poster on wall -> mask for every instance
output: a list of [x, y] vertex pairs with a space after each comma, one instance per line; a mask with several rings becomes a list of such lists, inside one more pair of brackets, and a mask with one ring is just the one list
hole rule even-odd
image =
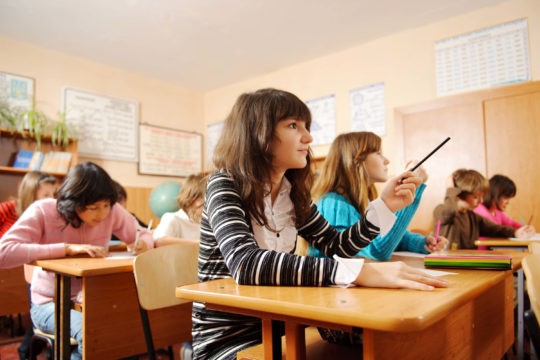
[[439, 96], [444, 95], [513, 83], [531, 80], [527, 18], [514, 21], [436, 42], [435, 47], [437, 92]]
[[206, 145], [207, 153], [207, 163], [211, 163], [214, 149], [221, 134], [224, 125], [224, 121], [220, 121], [207, 126], [206, 134], [206, 138], [207, 146]]
[[8, 105], [12, 109], [19, 112], [25, 112], [33, 108], [34, 98], [34, 79], [4, 72], [0, 72], [0, 101]]
[[139, 174], [185, 177], [192, 174], [200, 173], [202, 170], [202, 134], [184, 131], [146, 124], [141, 124], [139, 127], [140, 140], [139, 155]]
[[66, 121], [74, 126], [79, 136], [78, 148], [81, 156], [94, 158], [137, 162], [137, 148], [138, 102], [69, 88], [63, 88], [63, 110], [66, 116]]
[[336, 120], [335, 99], [335, 95], [330, 95], [306, 101], [305, 103], [309, 108], [312, 116], [311, 131], [313, 138], [312, 146], [319, 145], [330, 144], [336, 136]]
[[349, 94], [350, 100], [352, 131], [370, 131], [380, 136], [386, 135], [384, 84], [381, 82], [350, 90]]

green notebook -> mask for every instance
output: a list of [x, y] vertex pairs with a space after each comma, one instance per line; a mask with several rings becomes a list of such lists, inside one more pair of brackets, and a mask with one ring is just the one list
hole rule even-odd
[[477, 269], [486, 269], [507, 270], [512, 268], [511, 262], [512, 258], [509, 256], [503, 255], [475, 253], [462, 253], [460, 254], [452, 253], [450, 254], [431, 254], [424, 257], [424, 265], [427, 267], [454, 268]]

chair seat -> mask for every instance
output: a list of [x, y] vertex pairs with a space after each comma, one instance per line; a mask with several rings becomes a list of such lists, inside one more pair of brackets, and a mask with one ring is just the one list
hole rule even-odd
[[[35, 328], [34, 329], [34, 336], [38, 335], [39, 336], [47, 338], [53, 341], [55, 340], [55, 335], [44, 332], [42, 330]], [[75, 346], [78, 344], [76, 339], [72, 338], [70, 338], [70, 344], [71, 346]]]

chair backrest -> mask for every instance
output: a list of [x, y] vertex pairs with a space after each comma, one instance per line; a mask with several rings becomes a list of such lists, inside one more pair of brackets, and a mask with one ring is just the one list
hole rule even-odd
[[531, 242], [529, 245], [529, 252], [533, 254], [540, 254], [540, 242]]
[[175, 287], [190, 284], [197, 282], [197, 269], [199, 246], [199, 242], [187, 240], [179, 244], [171, 245], [152, 249], [139, 255], [135, 258], [133, 268], [139, 301], [142, 308], [146, 310], [152, 310], [176, 305], [189, 302], [191, 301], [175, 297]]
[[531, 254], [524, 257], [522, 261], [522, 266], [526, 277], [527, 289], [531, 303], [531, 307], [537, 318], [540, 318], [540, 254]]

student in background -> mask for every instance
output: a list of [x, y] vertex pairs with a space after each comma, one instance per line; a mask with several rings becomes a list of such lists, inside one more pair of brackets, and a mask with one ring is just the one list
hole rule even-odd
[[[382, 230], [387, 231], [393, 223], [393, 213], [412, 202], [416, 186], [422, 181], [408, 171], [391, 180], [382, 192], [380, 197], [368, 206], [365, 217], [341, 233], [327, 223], [311, 201], [310, 189], [312, 180], [310, 144], [313, 140], [310, 134], [311, 116], [306, 105], [292, 93], [273, 89], [264, 89], [239, 96], [227, 119], [213, 155], [214, 164], [217, 170], [208, 180], [201, 226], [201, 242], [199, 258], [199, 281], [233, 277], [237, 283], [246, 285], [325, 286], [336, 284], [352, 284], [375, 287], [410, 288], [425, 290], [446, 286], [446, 282], [399, 262], [389, 263], [364, 263], [361, 259], [350, 260], [350, 271], [346, 270], [340, 257], [352, 257]], [[261, 342], [262, 336], [261, 321], [256, 318], [206, 309], [204, 302], [193, 302], [193, 359], [235, 359], [238, 351]], [[299, 257], [293, 254], [296, 244], [297, 234], [301, 236], [332, 258]]]
[[489, 184], [483, 175], [474, 170], [464, 169], [458, 169], [450, 176], [444, 203], [437, 206], [434, 210], [434, 215], [435, 221], [441, 220], [441, 234], [448, 238], [451, 249], [472, 249], [476, 248], [474, 243], [480, 236], [487, 237], [497, 237], [506, 238], [510, 237], [527, 238], [534, 234], [529, 226], [523, 226], [516, 230], [511, 227], [496, 224], [489, 220], [477, 214], [473, 211], [480, 203], [484, 195], [489, 189]]
[[[479, 204], [474, 210], [475, 213], [497, 224], [513, 227], [515, 229], [519, 229], [524, 225], [514, 220], [507, 215], [504, 212], [511, 199], [515, 197], [517, 189], [515, 184], [511, 179], [506, 176], [497, 174], [491, 177], [489, 181], [489, 190], [484, 194], [483, 203]], [[536, 231], [533, 226], [528, 225], [532, 228], [529, 230], [535, 233]]]
[[[116, 204], [117, 196], [113, 181], [103, 169], [94, 163], [88, 162], [73, 166], [56, 194], [56, 199], [45, 199], [37, 201], [30, 205], [17, 221], [6, 233], [0, 241], [0, 268], [14, 267], [40, 259], [48, 259], [83, 254], [93, 257], [101, 257], [106, 256], [111, 233], [117, 234], [121, 240], [129, 244], [135, 240], [138, 227], [136, 220], [121, 206]], [[34, 326], [47, 333], [53, 333], [55, 324], [54, 307], [53, 299], [55, 282], [53, 273], [36, 268], [33, 274], [31, 292], [31, 316]], [[80, 359], [82, 350], [82, 317], [80, 312], [71, 310], [71, 337], [78, 340], [78, 348], [72, 354], [72, 359]], [[136, 254], [154, 246], [151, 233], [141, 228], [139, 245], [135, 249]], [[76, 299], [81, 289], [81, 279], [71, 279], [72, 299]]]
[[177, 243], [183, 239], [196, 240], [198, 241], [200, 237], [200, 225], [204, 201], [204, 195], [206, 187], [206, 176], [200, 175], [189, 175], [180, 190], [177, 199], [179, 210], [173, 213], [166, 213], [162, 216], [158, 227], [154, 230], [153, 235], [156, 247]]
[[8, 229], [14, 224], [21, 214], [25, 211], [28, 206], [36, 200], [53, 197], [54, 193], [56, 189], [57, 179], [47, 173], [39, 171], [29, 171], [22, 179], [18, 189], [18, 194], [16, 200], [10, 200], [0, 203], [0, 239]]
[[[312, 194], [317, 203], [318, 210], [330, 224], [340, 230], [347, 228], [356, 222], [362, 217], [369, 202], [377, 198], [378, 194], [375, 184], [388, 181], [387, 166], [390, 162], [382, 153], [382, 139], [372, 132], [351, 132], [340, 135], [334, 139], [327, 156], [320, 170], [320, 174], [315, 183]], [[409, 251], [421, 253], [427, 253], [443, 249], [448, 241], [442, 236], [437, 242], [433, 236], [426, 236], [409, 232], [407, 228], [419, 204], [428, 176], [421, 166], [416, 172], [422, 181], [416, 191], [414, 202], [396, 214], [397, 218], [393, 228], [384, 236], [378, 235], [370, 244], [362, 249], [356, 256], [365, 257], [376, 260], [388, 260], [395, 250]], [[315, 256], [321, 256], [320, 252], [311, 245], [308, 250], [308, 255]]]

